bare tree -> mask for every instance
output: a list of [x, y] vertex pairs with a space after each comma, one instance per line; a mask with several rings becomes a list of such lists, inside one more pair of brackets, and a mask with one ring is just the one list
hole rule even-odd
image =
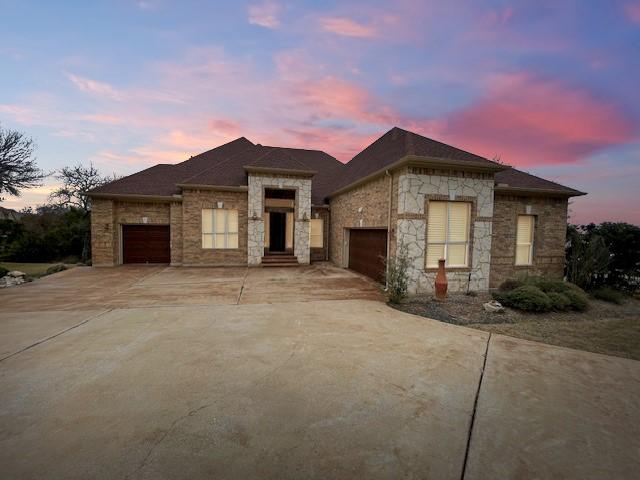
[[86, 194], [89, 190], [110, 182], [116, 180], [118, 176], [102, 176], [96, 168], [91, 164], [87, 167], [80, 164], [72, 167], [64, 167], [56, 173], [55, 178], [62, 181], [62, 186], [51, 193], [49, 199], [51, 204], [65, 208], [76, 208], [84, 212], [84, 216], [87, 220], [87, 224], [83, 242], [82, 261], [87, 262], [90, 257], [90, 224], [89, 220], [91, 205], [90, 199]]
[[3, 200], [2, 194], [6, 193], [12, 196], [20, 196], [20, 189], [26, 189], [42, 185], [42, 180], [48, 175], [39, 169], [33, 156], [35, 146], [33, 140], [27, 137], [21, 132], [10, 130], [3, 130], [0, 125], [0, 201]]
[[96, 168], [91, 163], [87, 168], [79, 164], [72, 167], [63, 167], [55, 176], [55, 178], [62, 181], [62, 186], [50, 194], [50, 202], [54, 204], [66, 207], [74, 207], [80, 209], [86, 213], [90, 211], [90, 199], [85, 193], [92, 189], [117, 179], [117, 176], [102, 176]]

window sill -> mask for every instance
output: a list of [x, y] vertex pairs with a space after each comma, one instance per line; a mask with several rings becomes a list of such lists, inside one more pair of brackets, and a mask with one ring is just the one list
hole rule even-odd
[[[445, 272], [469, 272], [473, 269], [472, 268], [468, 266], [448, 267], [445, 266]], [[437, 272], [439, 269], [439, 267], [425, 267], [424, 271], [429, 273], [433, 272]]]

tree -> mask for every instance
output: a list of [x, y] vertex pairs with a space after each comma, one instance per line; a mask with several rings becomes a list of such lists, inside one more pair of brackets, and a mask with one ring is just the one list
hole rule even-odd
[[6, 193], [12, 196], [20, 196], [20, 190], [35, 187], [42, 185], [42, 180], [48, 175], [39, 169], [33, 156], [35, 147], [33, 140], [27, 137], [21, 132], [10, 130], [5, 130], [0, 127], [0, 201], [3, 200], [2, 194]]
[[92, 189], [115, 180], [116, 176], [102, 176], [96, 168], [91, 163], [88, 168], [79, 164], [72, 167], [63, 167], [55, 176], [55, 178], [62, 181], [62, 186], [50, 194], [50, 200], [53, 204], [69, 208], [72, 207], [77, 208], [86, 213], [90, 212], [90, 199], [85, 193]]
[[81, 258], [84, 263], [90, 259], [90, 210], [91, 206], [90, 199], [86, 194], [89, 190], [110, 182], [118, 178], [115, 176], [102, 176], [96, 168], [91, 163], [88, 168], [79, 164], [72, 167], [63, 167], [55, 176], [55, 178], [62, 181], [62, 186], [50, 194], [50, 202], [54, 205], [65, 208], [74, 209], [81, 212], [85, 222], [85, 230]]

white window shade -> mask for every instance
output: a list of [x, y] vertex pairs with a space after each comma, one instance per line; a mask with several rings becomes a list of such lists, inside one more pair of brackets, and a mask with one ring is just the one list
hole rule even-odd
[[445, 259], [445, 264], [450, 267], [468, 267], [468, 260], [470, 229], [470, 210], [471, 204], [467, 202], [456, 202], [430, 201], [428, 207], [427, 244], [426, 253], [426, 267], [431, 268], [437, 267], [439, 259]]
[[216, 209], [202, 209], [202, 248], [229, 249], [238, 248], [238, 210]]
[[533, 260], [533, 243], [535, 223], [535, 217], [532, 215], [519, 215], [517, 219], [516, 246], [516, 256], [515, 261], [516, 265], [531, 265]]

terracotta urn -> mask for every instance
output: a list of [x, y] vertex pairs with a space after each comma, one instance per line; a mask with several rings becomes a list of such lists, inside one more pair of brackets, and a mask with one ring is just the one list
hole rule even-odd
[[445, 268], [445, 260], [441, 258], [438, 262], [438, 271], [436, 275], [435, 282], [435, 288], [436, 298], [440, 300], [445, 300], [446, 296], [448, 285]]

